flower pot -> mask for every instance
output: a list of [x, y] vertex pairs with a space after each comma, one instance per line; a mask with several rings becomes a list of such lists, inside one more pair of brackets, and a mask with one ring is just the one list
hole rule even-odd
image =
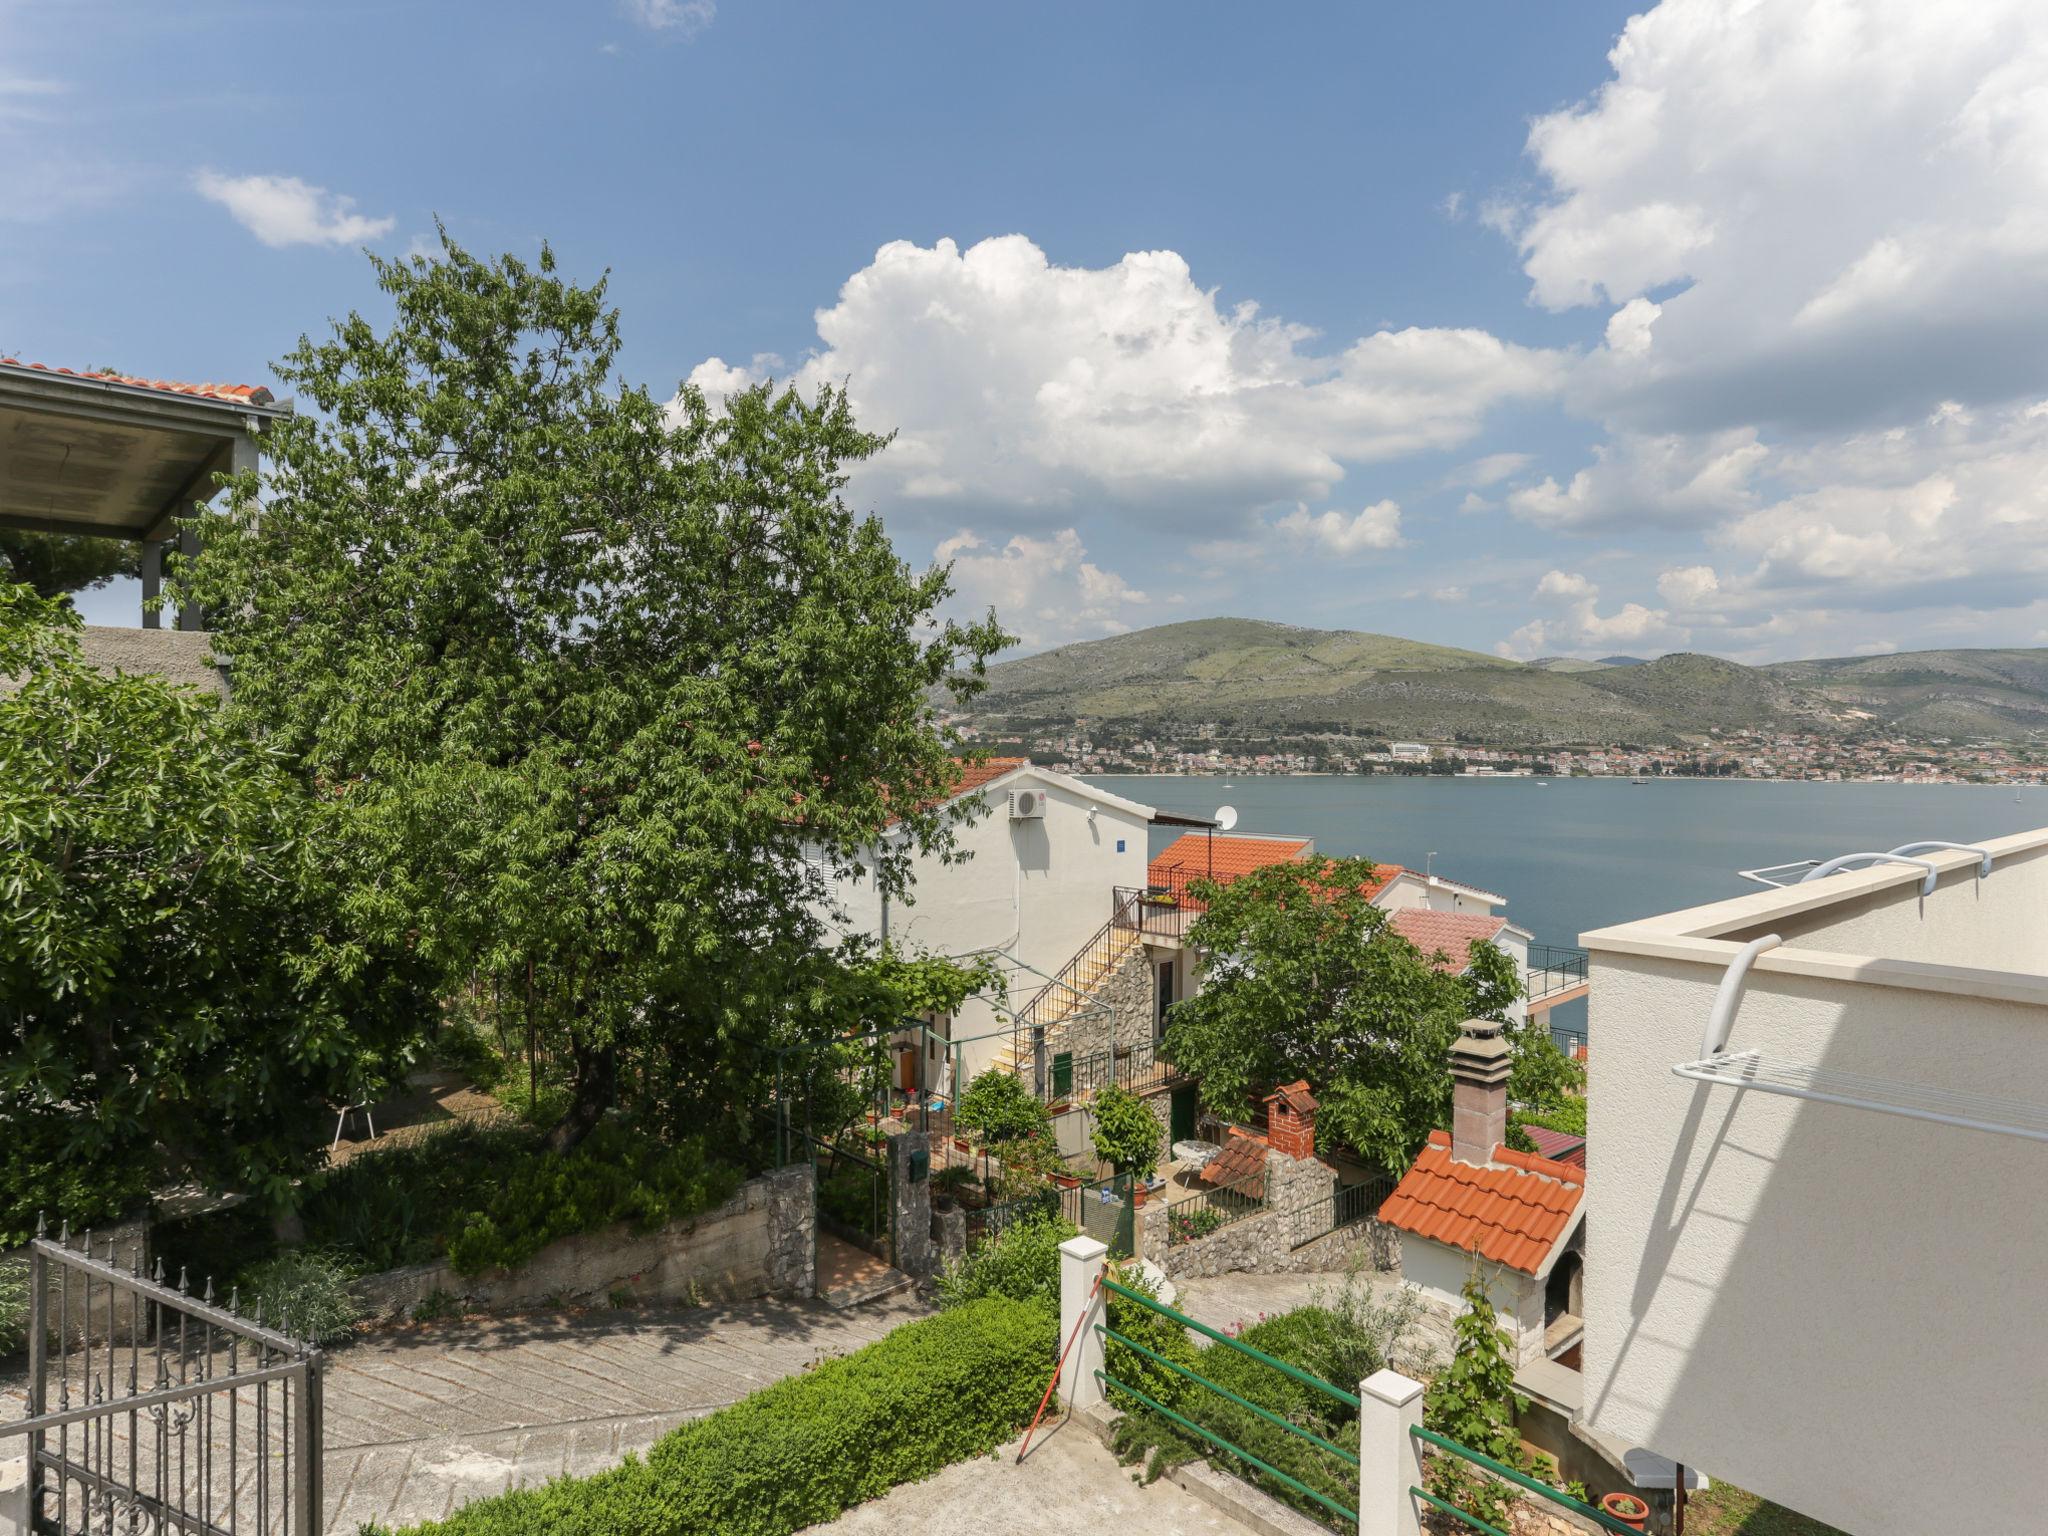
[[1080, 1187], [1081, 1181], [1078, 1177], [1066, 1174], [1052, 1174], [1051, 1179], [1054, 1184], [1063, 1189], [1076, 1189]]
[[1133, 1186], [1133, 1202], [1134, 1208], [1142, 1208], [1146, 1203], [1148, 1191], [1144, 1184], [1138, 1183]]
[[1637, 1496], [1623, 1492], [1611, 1492], [1600, 1498], [1599, 1507], [1602, 1512], [1638, 1531], [1645, 1529], [1649, 1510], [1647, 1503]]
[[971, 1150], [969, 1142], [964, 1137], [957, 1137], [952, 1138], [952, 1143], [955, 1149], [963, 1153], [969, 1152]]

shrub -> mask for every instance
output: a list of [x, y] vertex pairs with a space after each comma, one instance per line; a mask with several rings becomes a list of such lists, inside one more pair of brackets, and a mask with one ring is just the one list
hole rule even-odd
[[959, 1100], [955, 1121], [957, 1127], [976, 1132], [990, 1142], [1006, 1142], [1050, 1129], [1049, 1111], [1012, 1074], [993, 1068], [975, 1077]]
[[935, 1286], [940, 1307], [951, 1308], [992, 1296], [1041, 1305], [1056, 1315], [1059, 1303], [1060, 1273], [1059, 1245], [1078, 1234], [1078, 1229], [1058, 1215], [1035, 1214], [1016, 1220], [996, 1237], [941, 1273]]
[[1118, 1173], [1137, 1178], [1149, 1178], [1158, 1165], [1161, 1125], [1142, 1100], [1119, 1085], [1110, 1085], [1096, 1095], [1092, 1107], [1094, 1124], [1092, 1140], [1097, 1157], [1113, 1166]]
[[606, 1121], [572, 1152], [544, 1153], [500, 1175], [500, 1182], [481, 1211], [469, 1217], [448, 1243], [448, 1260], [458, 1274], [471, 1275], [521, 1264], [556, 1239], [623, 1221], [642, 1233], [707, 1210], [729, 1199], [743, 1181], [739, 1170], [711, 1160], [701, 1141], [687, 1141], [669, 1147], [619, 1121]]
[[1587, 1099], [1582, 1095], [1566, 1095], [1540, 1111], [1519, 1111], [1513, 1118], [1522, 1125], [1532, 1125], [1568, 1134], [1583, 1136], [1587, 1134]]
[[[1153, 1356], [1193, 1369], [1198, 1355], [1186, 1328], [1158, 1311], [1112, 1292], [1105, 1307], [1109, 1328], [1142, 1347], [1149, 1355], [1117, 1339], [1104, 1340], [1104, 1373], [1163, 1407], [1175, 1408], [1190, 1390], [1201, 1390]], [[1112, 1406], [1129, 1411], [1146, 1409], [1138, 1397], [1120, 1388], [1108, 1387], [1105, 1392]], [[1151, 1285], [1128, 1269], [1116, 1277], [1126, 1288], [1151, 1295]]]
[[28, 1264], [25, 1259], [0, 1257], [0, 1358], [11, 1354], [25, 1344], [29, 1311]]
[[350, 1338], [362, 1312], [349, 1289], [356, 1268], [345, 1259], [331, 1252], [302, 1249], [285, 1253], [255, 1267], [244, 1277], [242, 1302], [245, 1310], [257, 1307], [268, 1325], [323, 1346]]
[[[1527, 1472], [1530, 1461], [1521, 1446], [1515, 1420], [1528, 1402], [1514, 1390], [1512, 1341], [1499, 1325], [1485, 1282], [1476, 1265], [1462, 1291], [1468, 1309], [1455, 1321], [1455, 1352], [1448, 1368], [1432, 1381], [1425, 1399], [1425, 1425], [1470, 1449]], [[1510, 1494], [1502, 1484], [1461, 1459], [1440, 1453], [1431, 1457], [1425, 1478], [1431, 1492], [1489, 1524], [1505, 1526]]]
[[926, 1477], [952, 1463], [991, 1451], [1027, 1424], [1053, 1368], [1055, 1324], [1041, 1307], [991, 1297], [897, 1329], [873, 1345], [777, 1383], [730, 1407], [681, 1427], [656, 1444], [645, 1457], [585, 1479], [569, 1479], [468, 1504], [445, 1521], [417, 1528], [425, 1536], [780, 1536], [820, 1523], [903, 1482]]

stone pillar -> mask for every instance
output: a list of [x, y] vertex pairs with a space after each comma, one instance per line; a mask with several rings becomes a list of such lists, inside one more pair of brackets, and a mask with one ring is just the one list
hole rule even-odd
[[772, 1290], [806, 1299], [816, 1295], [816, 1245], [815, 1168], [809, 1160], [767, 1174], [769, 1229], [769, 1280]]
[[966, 1253], [966, 1212], [956, 1205], [943, 1210], [934, 1210], [931, 1221], [935, 1265], [937, 1269], [948, 1268], [962, 1261]]
[[1418, 1536], [1420, 1529], [1418, 1502], [1408, 1490], [1423, 1485], [1423, 1446], [1410, 1431], [1422, 1423], [1424, 1385], [1390, 1369], [1381, 1369], [1360, 1385], [1360, 1505], [1357, 1536]]
[[1104, 1395], [1097, 1373], [1103, 1369], [1103, 1341], [1094, 1329], [1106, 1319], [1106, 1293], [1096, 1288], [1096, 1281], [1106, 1268], [1107, 1246], [1099, 1240], [1083, 1236], [1067, 1240], [1061, 1245], [1060, 1346], [1067, 1352], [1060, 1376], [1060, 1393], [1071, 1412], [1099, 1405]]
[[920, 1279], [928, 1278], [936, 1269], [932, 1229], [929, 1138], [924, 1131], [907, 1130], [890, 1135], [887, 1142], [887, 1153], [895, 1266], [904, 1273]]
[[161, 612], [151, 605], [161, 594], [163, 541], [159, 540], [146, 540], [141, 543], [140, 574], [144, 605], [141, 622], [143, 628], [152, 630], [161, 628]]
[[1507, 1126], [1507, 1086], [1511, 1068], [1510, 1049], [1501, 1032], [1502, 1026], [1492, 1020], [1472, 1019], [1465, 1021], [1461, 1036], [1451, 1053], [1454, 1099], [1451, 1155], [1454, 1160], [1475, 1166], [1490, 1165], [1497, 1147], [1505, 1141]]
[[[191, 564], [199, 554], [199, 539], [195, 529], [187, 527], [178, 531], [178, 546], [181, 559], [180, 571], [182, 580], [189, 580]], [[198, 631], [204, 628], [202, 611], [196, 602], [187, 601], [179, 605], [177, 627], [185, 631]]]

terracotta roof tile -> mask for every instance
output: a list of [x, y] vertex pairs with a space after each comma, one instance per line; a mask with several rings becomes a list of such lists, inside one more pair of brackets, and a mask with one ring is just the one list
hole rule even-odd
[[1265, 1186], [1265, 1168], [1268, 1145], [1263, 1139], [1242, 1131], [1233, 1130], [1217, 1155], [1202, 1168], [1200, 1176], [1202, 1182], [1226, 1188], [1254, 1199], [1263, 1199]]
[[1460, 974], [1469, 968], [1469, 943], [1475, 939], [1492, 943], [1507, 925], [1505, 918], [1483, 914], [1439, 911], [1421, 908], [1403, 908], [1389, 914], [1388, 925], [1433, 961], [1439, 970]]
[[[943, 795], [935, 795], [918, 802], [918, 810], [926, 810], [977, 791], [1014, 770], [1027, 766], [1030, 760], [1026, 757], [993, 757], [969, 765], [954, 759], [954, 764], [961, 772], [960, 782]], [[890, 826], [901, 818], [891, 816]]]
[[1311, 1114], [1319, 1107], [1305, 1079], [1281, 1086], [1266, 1098], [1269, 1104], [1276, 1099], [1283, 1101], [1298, 1114]]
[[1151, 860], [1148, 877], [1154, 885], [1168, 885], [1197, 878], [1213, 878], [1224, 884], [1256, 869], [1301, 858], [1313, 846], [1309, 840], [1215, 835], [1187, 832]]
[[1584, 1169], [1496, 1146], [1491, 1166], [1477, 1167], [1452, 1160], [1449, 1135], [1438, 1130], [1378, 1212], [1381, 1222], [1532, 1275], [1538, 1273], [1559, 1238], [1566, 1232], [1583, 1193]]
[[99, 381], [187, 396], [258, 406], [269, 406], [275, 401], [272, 392], [263, 386], [205, 383], [189, 383], [109, 373], [92, 373], [60, 367], [53, 368], [40, 363], [25, 363], [15, 358], [0, 355], [0, 364], [89, 381]]

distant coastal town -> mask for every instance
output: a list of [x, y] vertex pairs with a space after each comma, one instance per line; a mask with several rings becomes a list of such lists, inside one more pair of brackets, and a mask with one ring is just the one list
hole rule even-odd
[[1989, 742], [1919, 741], [1879, 734], [1856, 738], [1770, 731], [1709, 731], [1707, 743], [1688, 746], [1586, 745], [1505, 748], [1470, 742], [1410, 742], [1337, 735], [1257, 736], [1211, 722], [1172, 736], [1095, 731], [1082, 721], [1069, 728], [1000, 736], [963, 724], [962, 734], [990, 751], [1028, 755], [1040, 765], [1075, 774], [1293, 775], [1298, 774], [1392, 774], [1485, 777], [1731, 778], [1794, 781], [2038, 786], [2048, 784], [2048, 749]]

